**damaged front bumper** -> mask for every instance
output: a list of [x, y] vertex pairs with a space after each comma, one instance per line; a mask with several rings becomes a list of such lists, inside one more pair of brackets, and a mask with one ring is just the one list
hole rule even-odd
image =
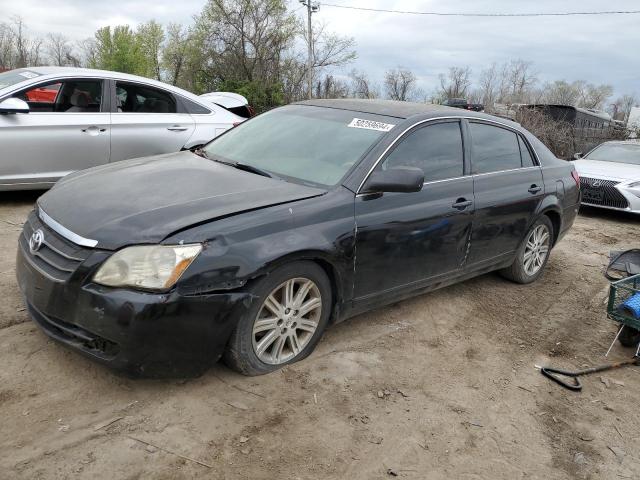
[[221, 357], [230, 334], [250, 306], [252, 298], [248, 293], [235, 291], [197, 295], [182, 295], [175, 291], [164, 293], [150, 293], [104, 287], [90, 282], [92, 266], [103, 259], [88, 258], [67, 281], [57, 282], [41, 273], [21, 244], [18, 249], [16, 269], [19, 286], [25, 298], [27, 309], [34, 322], [51, 338], [103, 364], [132, 376], [145, 377], [180, 377], [200, 375]]

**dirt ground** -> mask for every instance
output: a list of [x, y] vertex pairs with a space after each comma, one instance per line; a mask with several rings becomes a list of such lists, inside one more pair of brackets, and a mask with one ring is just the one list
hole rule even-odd
[[[243, 378], [219, 364], [199, 379], [184, 381], [136, 381], [122, 378], [49, 340], [27, 319], [14, 279], [14, 258], [20, 227], [37, 194], [14, 194], [0, 196], [0, 362], [0, 478], [180, 479], [185, 478], [238, 479], [368, 479], [397, 477], [412, 479], [640, 479], [640, 369], [632, 368], [588, 377], [582, 394], [565, 391], [543, 378], [533, 365], [546, 363], [570, 368], [600, 363], [616, 328], [604, 315], [607, 283], [602, 274], [609, 250], [639, 247], [640, 220], [627, 215], [593, 210], [582, 211], [571, 233], [554, 250], [544, 277], [534, 285], [518, 286], [491, 274], [352, 319], [330, 329], [315, 352], [305, 361], [264, 377]], [[616, 345], [610, 359], [628, 359], [632, 352]]]

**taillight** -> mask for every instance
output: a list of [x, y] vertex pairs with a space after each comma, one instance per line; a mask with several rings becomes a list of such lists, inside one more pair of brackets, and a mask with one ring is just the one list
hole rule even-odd
[[578, 172], [576, 170], [572, 170], [571, 174], [573, 178], [576, 183], [577, 187], [580, 188], [580, 180]]
[[249, 105], [247, 105], [247, 108], [249, 113], [249, 117], [251, 117], [255, 116], [255, 111], [253, 107]]
[[234, 122], [233, 121], [232, 126], [235, 127], [241, 124], [243, 122]]

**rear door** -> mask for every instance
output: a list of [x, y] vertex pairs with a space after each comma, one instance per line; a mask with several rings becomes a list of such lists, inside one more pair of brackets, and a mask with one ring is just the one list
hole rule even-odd
[[505, 126], [472, 120], [468, 125], [471, 142], [471, 157], [476, 207], [473, 225], [469, 256], [467, 263], [469, 267], [483, 263], [490, 264], [510, 255], [517, 249], [525, 234], [544, 194], [544, 185], [541, 169], [534, 161], [529, 145], [519, 133]]
[[188, 112], [181, 113], [178, 102], [172, 92], [156, 87], [134, 82], [115, 81], [115, 107], [112, 115], [111, 156], [111, 162], [127, 159], [180, 151], [187, 143], [194, 131], [194, 120]]
[[356, 196], [355, 211], [357, 228], [356, 241], [356, 270], [355, 292], [356, 300], [364, 300], [376, 295], [417, 287], [436, 276], [458, 272], [463, 265], [473, 217], [473, 178], [465, 174], [464, 153], [460, 122], [456, 120], [420, 126], [408, 133], [376, 168], [382, 169], [405, 166], [421, 168], [425, 175], [425, 184], [419, 193], [390, 193]]
[[0, 184], [7, 185], [42, 183], [46, 185], [74, 171], [107, 163], [109, 159], [110, 118], [108, 97], [103, 80], [82, 78], [50, 81], [33, 86], [11, 95], [26, 101], [30, 107], [29, 114], [18, 114], [0, 115]]

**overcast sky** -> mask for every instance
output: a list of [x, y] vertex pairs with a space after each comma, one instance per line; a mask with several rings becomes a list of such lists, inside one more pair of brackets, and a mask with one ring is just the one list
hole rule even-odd
[[[386, 69], [400, 65], [415, 71], [423, 89], [429, 93], [437, 84], [437, 76], [451, 66], [471, 66], [475, 78], [488, 65], [518, 58], [533, 62], [539, 78], [543, 81], [559, 79], [570, 81], [581, 79], [594, 83], [607, 83], [614, 86], [616, 94], [629, 93], [640, 94], [640, 27], [640, 14], [566, 17], [486, 18], [468, 17], [440, 17], [346, 10], [323, 5], [313, 19], [327, 23], [330, 31], [354, 37], [357, 43], [358, 60], [351, 67], [368, 72], [373, 80], [380, 82]], [[161, 23], [176, 22], [188, 23], [201, 9], [206, 0], [45, 0], [0, 0], [0, 11], [4, 20], [15, 14], [22, 16], [32, 34], [43, 35], [51, 31], [61, 32], [73, 39], [89, 38], [101, 26], [127, 23], [133, 25], [153, 18]], [[534, 1], [492, 0], [332, 0], [327, 3], [390, 9], [421, 11], [501, 13], [618, 10], [640, 9], [638, 0], [538, 0]], [[290, 0], [291, 7], [297, 9], [300, 5], [296, 0]], [[302, 16], [306, 10], [300, 9], [296, 13]]]

